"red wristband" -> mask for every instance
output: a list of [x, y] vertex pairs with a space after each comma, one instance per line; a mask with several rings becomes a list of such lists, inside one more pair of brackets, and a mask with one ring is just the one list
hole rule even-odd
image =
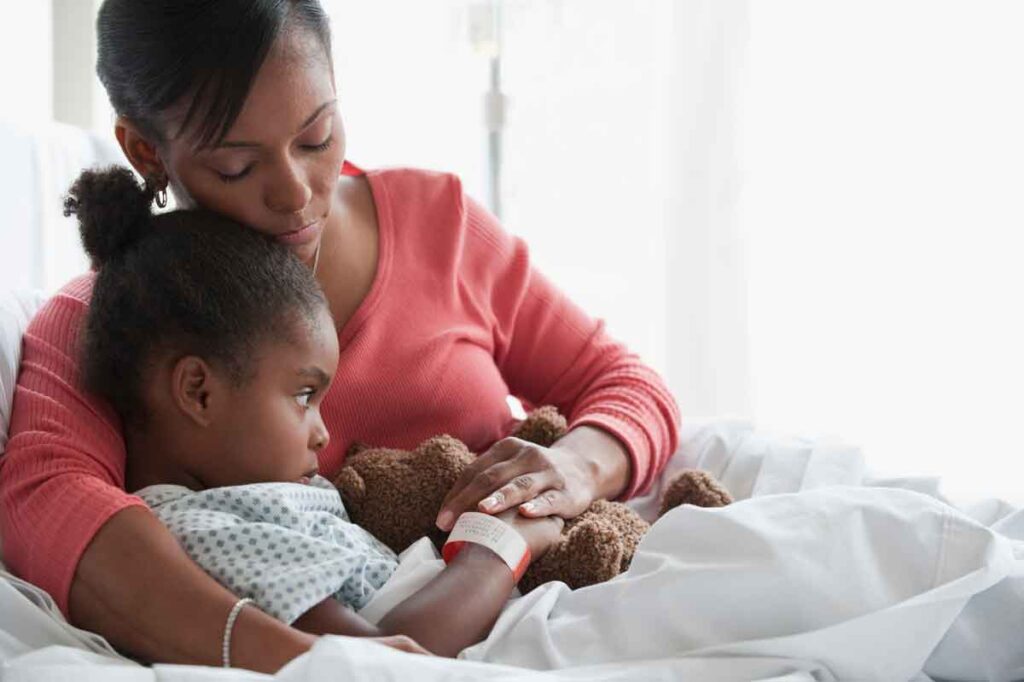
[[477, 512], [466, 512], [460, 516], [452, 530], [448, 540], [442, 549], [442, 558], [449, 564], [467, 543], [481, 544], [496, 553], [509, 567], [513, 574], [514, 582], [518, 583], [530, 563], [531, 555], [528, 545], [522, 537], [512, 526], [492, 516]]

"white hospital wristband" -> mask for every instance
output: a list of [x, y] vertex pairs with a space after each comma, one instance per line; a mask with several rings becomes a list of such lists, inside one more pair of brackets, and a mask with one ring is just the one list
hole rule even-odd
[[479, 544], [491, 550], [505, 562], [513, 572], [514, 580], [517, 584], [530, 563], [531, 555], [528, 545], [521, 535], [510, 525], [490, 515], [477, 512], [466, 512], [461, 515], [455, 524], [442, 550], [442, 555], [446, 563], [450, 563], [467, 543]]

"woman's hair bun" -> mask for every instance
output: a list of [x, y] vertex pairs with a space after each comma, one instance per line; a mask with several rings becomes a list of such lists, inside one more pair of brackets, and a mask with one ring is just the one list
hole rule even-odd
[[77, 215], [82, 243], [96, 268], [124, 254], [150, 227], [152, 218], [151, 207], [153, 196], [151, 191], [140, 186], [131, 170], [124, 167], [112, 166], [105, 169], [85, 170], [71, 187], [64, 203], [64, 216]]

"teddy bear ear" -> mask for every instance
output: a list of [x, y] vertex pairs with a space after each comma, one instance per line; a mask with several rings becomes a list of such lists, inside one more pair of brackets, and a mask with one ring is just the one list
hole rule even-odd
[[512, 434], [515, 437], [546, 447], [551, 445], [565, 434], [568, 429], [567, 421], [558, 411], [556, 407], [547, 404], [534, 410], [519, 425]]
[[346, 452], [346, 458], [352, 457], [366, 450], [370, 449], [370, 446], [368, 444], [358, 441], [354, 441], [349, 447]]
[[455, 438], [448, 435], [443, 435], [430, 438], [422, 442], [416, 450], [424, 456], [443, 458], [454, 457], [461, 458], [465, 457], [468, 458], [472, 456], [463, 442]]
[[341, 494], [343, 501], [357, 502], [362, 500], [366, 493], [365, 482], [361, 475], [352, 466], [344, 466], [336, 478], [334, 484]]

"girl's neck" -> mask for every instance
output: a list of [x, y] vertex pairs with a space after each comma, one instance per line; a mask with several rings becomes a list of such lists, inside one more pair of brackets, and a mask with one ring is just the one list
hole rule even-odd
[[174, 440], [163, 434], [148, 432], [139, 429], [125, 428], [125, 439], [127, 451], [125, 479], [125, 489], [131, 493], [151, 485], [164, 484], [181, 485], [196, 491], [206, 488], [201, 482], [177, 464], [172, 452], [167, 449]]

